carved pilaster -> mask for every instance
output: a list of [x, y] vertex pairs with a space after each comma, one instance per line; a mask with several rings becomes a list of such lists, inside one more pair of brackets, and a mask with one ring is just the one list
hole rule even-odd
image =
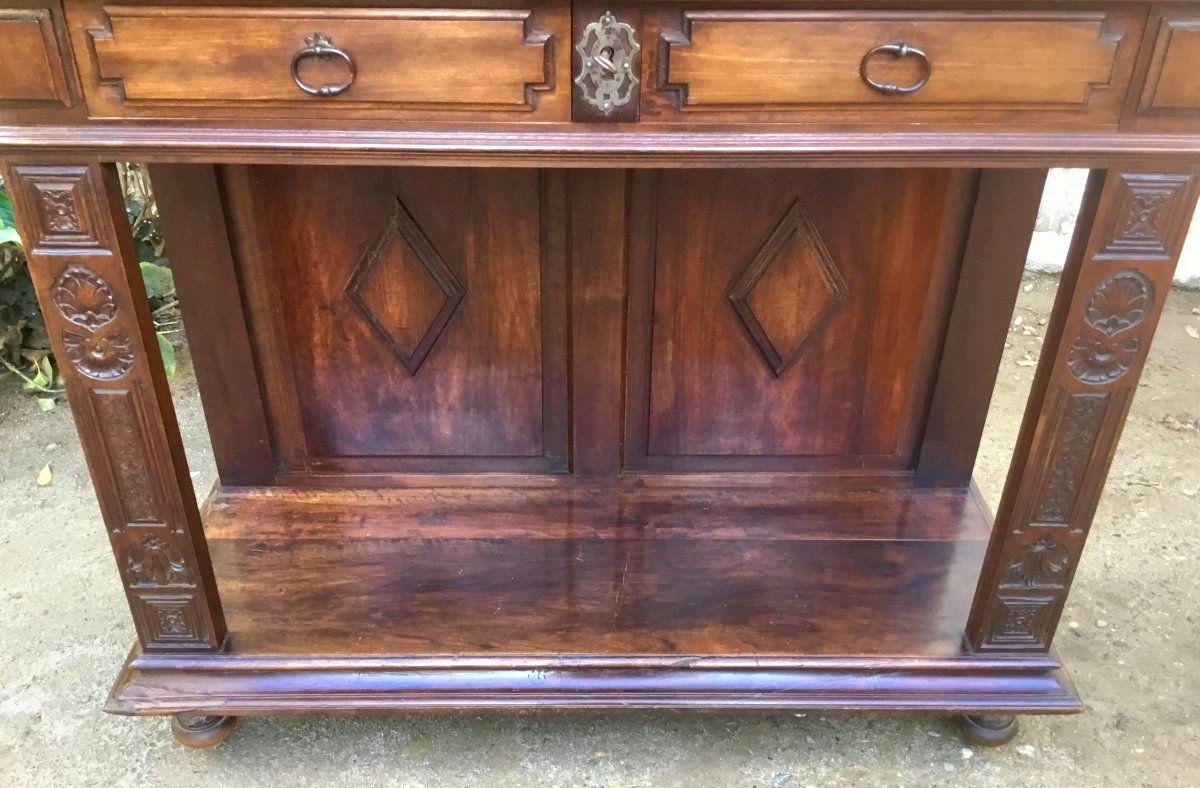
[[1198, 174], [1191, 172], [1122, 172], [1094, 173], [1050, 324], [968, 626], [968, 642], [977, 651], [1040, 651], [1049, 648], [1162, 307], [1197, 196]]
[[108, 165], [39, 166], [14, 164], [5, 172], [44, 318], [59, 364], [143, 649], [150, 651], [203, 651], [220, 649], [225, 637], [225, 627], [178, 430], [114, 170]]

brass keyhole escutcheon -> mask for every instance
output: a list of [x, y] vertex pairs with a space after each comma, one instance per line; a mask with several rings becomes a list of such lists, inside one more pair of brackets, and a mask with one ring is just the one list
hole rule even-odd
[[640, 48], [634, 28], [627, 23], [619, 21], [612, 12], [605, 12], [597, 21], [587, 24], [576, 46], [580, 59], [580, 71], [574, 81], [584, 101], [607, 115], [612, 114], [616, 109], [629, 103], [635, 95], [635, 88], [640, 82], [634, 67], [634, 59]]

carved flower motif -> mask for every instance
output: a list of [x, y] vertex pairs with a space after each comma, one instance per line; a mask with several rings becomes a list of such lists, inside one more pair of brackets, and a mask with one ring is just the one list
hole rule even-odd
[[70, 188], [62, 188], [56, 189], [47, 188], [39, 190], [44, 208], [44, 219], [49, 230], [58, 233], [79, 232], [79, 224], [76, 214], [74, 191]]
[[1167, 204], [1172, 195], [1171, 193], [1153, 192], [1134, 195], [1128, 214], [1126, 224], [1122, 231], [1123, 236], [1128, 237], [1158, 239], [1160, 235], [1160, 226], [1163, 216], [1162, 208]]
[[111, 380], [121, 377], [132, 367], [134, 359], [130, 340], [124, 332], [118, 330], [108, 332], [102, 335], [85, 335], [69, 330], [63, 330], [63, 341], [68, 357], [81, 373], [96, 380]]
[[72, 266], [61, 273], [52, 287], [51, 298], [64, 317], [71, 323], [93, 331], [113, 320], [118, 310], [113, 291], [105, 280], [85, 268]]
[[1112, 382], [1126, 373], [1135, 361], [1140, 347], [1140, 338], [1133, 337], [1118, 341], [1103, 337], [1080, 337], [1072, 344], [1068, 357], [1068, 367], [1073, 375], [1082, 382], [1093, 384], [1102, 384]]
[[1153, 300], [1153, 284], [1137, 271], [1129, 270], [1117, 273], [1102, 282], [1095, 290], [1088, 301], [1085, 314], [1086, 323], [1110, 337], [1140, 324], [1145, 318]]
[[190, 626], [186, 611], [182, 605], [159, 606], [154, 610], [160, 635], [179, 637], [190, 635]]

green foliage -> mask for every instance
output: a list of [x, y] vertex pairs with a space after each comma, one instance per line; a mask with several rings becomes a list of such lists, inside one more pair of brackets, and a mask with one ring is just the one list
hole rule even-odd
[[[20, 379], [22, 389], [35, 396], [37, 407], [44, 411], [53, 409], [63, 394], [63, 387], [39, 308], [14, 222], [11, 200], [0, 183], [0, 375], [11, 374]], [[120, 170], [126, 195], [126, 207], [135, 244], [141, 263], [140, 267], [156, 326], [158, 345], [167, 375], [174, 376], [177, 356], [171, 337], [181, 335], [173, 275], [163, 254], [163, 243], [152, 193], [143, 170], [135, 165], [125, 165]]]
[[0, 189], [0, 244], [20, 244], [20, 240], [15, 227], [12, 204], [8, 194], [4, 190]]

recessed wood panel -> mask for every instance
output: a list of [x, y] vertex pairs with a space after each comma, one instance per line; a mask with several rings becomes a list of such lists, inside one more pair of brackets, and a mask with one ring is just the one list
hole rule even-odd
[[240, 171], [231, 190], [238, 214], [259, 227], [253, 244], [242, 243], [242, 262], [248, 278], [267, 283], [266, 303], [251, 304], [278, 452], [293, 470], [552, 470], [565, 463], [565, 262], [562, 243], [560, 175], [526, 170], [453, 170], [263, 167]]
[[70, 99], [50, 10], [43, 8], [0, 8], [0, 85], [0, 106], [10, 106], [69, 105]]
[[[528, 113], [557, 82], [551, 40], [558, 24], [569, 25], [565, 13], [534, 21], [534, 12], [526, 8], [502, 9], [325, 9], [230, 7], [129, 6], [85, 4], [72, 7], [71, 30], [81, 58], [90, 110], [96, 116], [256, 116], [337, 115], [404, 111], [436, 115], [447, 112]], [[321, 40], [327, 54], [302, 54]], [[340, 91], [319, 93], [322, 87], [345, 87]]]
[[[655, 17], [658, 36], [657, 82], [662, 119], [671, 118], [667, 106], [690, 113], [747, 113], [747, 119], [797, 112], [826, 112], [832, 123], [871, 117], [871, 112], [906, 113], [909, 118], [935, 122], [1005, 120], [1000, 111], [1026, 113], [1025, 121], [1116, 122], [1132, 72], [1141, 21], [1139, 15], [1118, 11], [992, 12], [982, 11], [810, 12], [806, 11], [686, 11], [674, 23], [669, 16]], [[906, 45], [902, 50], [870, 54], [877, 46]], [[991, 112], [992, 116], [962, 114], [963, 110]]]
[[1151, 57], [1150, 68], [1140, 101], [1139, 114], [1149, 116], [1161, 115], [1172, 116], [1185, 116], [1200, 119], [1200, 31], [1200, 17], [1195, 16], [1182, 18], [1167, 16], [1161, 20]]
[[908, 467], [913, 437], [925, 410], [927, 379], [941, 339], [947, 290], [952, 284], [972, 175], [961, 171], [772, 171], [665, 171], [640, 178], [631, 234], [650, 233], [645, 252], [631, 259], [626, 459], [628, 467], [664, 470], [780, 470]]

